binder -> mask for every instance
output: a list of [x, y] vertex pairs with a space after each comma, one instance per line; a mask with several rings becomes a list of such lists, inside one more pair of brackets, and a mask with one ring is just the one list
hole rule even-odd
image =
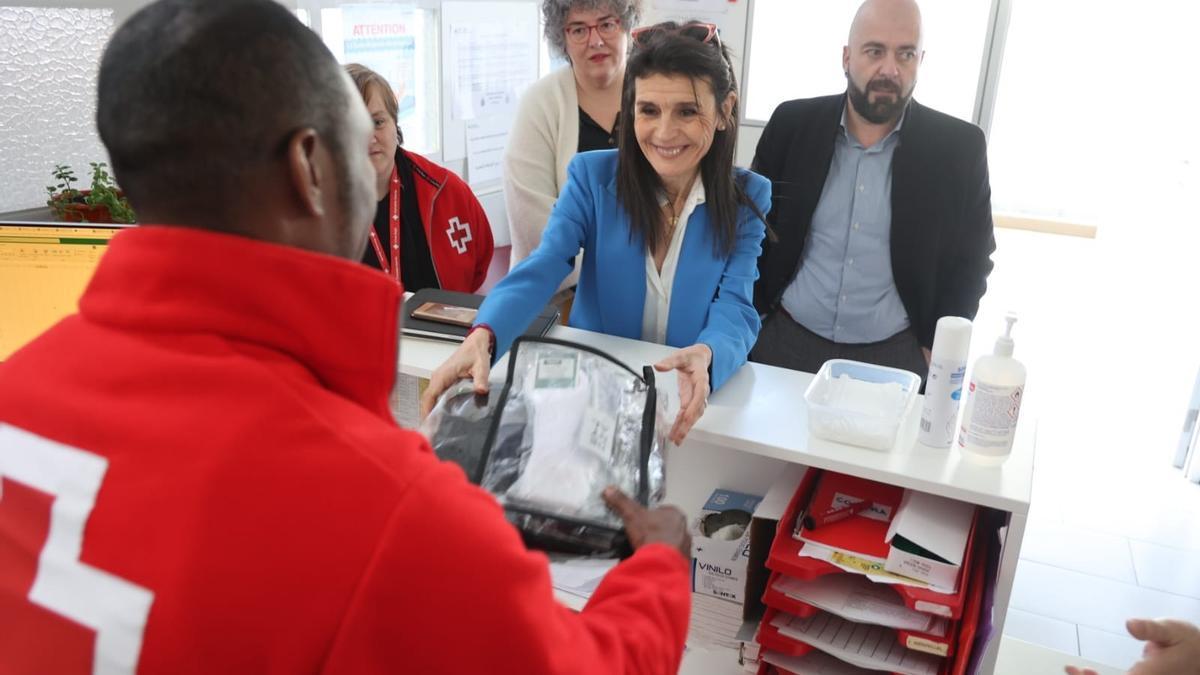
[[[433, 288], [425, 288], [417, 291], [404, 302], [402, 309], [402, 335], [462, 343], [469, 331], [469, 327], [436, 322], [412, 317], [413, 311], [429, 301], [459, 307], [478, 309], [481, 305], [485, 296]], [[560, 313], [555, 305], [549, 304], [538, 314], [523, 335], [535, 337], [542, 337], [558, 322]]]

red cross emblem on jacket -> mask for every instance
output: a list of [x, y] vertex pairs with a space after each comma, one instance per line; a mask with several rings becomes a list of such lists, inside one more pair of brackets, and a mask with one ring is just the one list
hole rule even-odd
[[449, 226], [446, 232], [452, 245], [460, 255], [467, 252], [467, 244], [473, 239], [469, 223], [463, 222], [457, 217], [452, 217], [449, 221]]

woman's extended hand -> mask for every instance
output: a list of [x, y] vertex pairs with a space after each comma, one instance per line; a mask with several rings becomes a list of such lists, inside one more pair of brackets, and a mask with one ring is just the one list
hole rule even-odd
[[710, 390], [709, 377], [709, 367], [712, 361], [712, 351], [706, 344], [697, 344], [679, 350], [653, 366], [661, 373], [677, 369], [680, 400], [680, 409], [669, 435], [670, 440], [677, 445], [681, 444], [692, 427], [699, 420], [707, 405], [707, 398]]
[[432, 373], [429, 384], [420, 400], [420, 418], [423, 420], [433, 408], [441, 394], [459, 380], [470, 378], [474, 380], [474, 389], [477, 394], [487, 393], [491, 361], [492, 332], [487, 328], [481, 328], [471, 332], [460, 346], [447, 360]]

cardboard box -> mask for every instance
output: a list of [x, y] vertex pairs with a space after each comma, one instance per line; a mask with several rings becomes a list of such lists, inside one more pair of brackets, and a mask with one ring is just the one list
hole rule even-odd
[[751, 519], [762, 497], [723, 489], [715, 489], [705, 503], [691, 529], [693, 557], [692, 574], [692, 592], [710, 596], [736, 604], [736, 613], [733, 607], [729, 613], [740, 616], [746, 597], [747, 564], [749, 559]]
[[[752, 641], [764, 608], [761, 600], [769, 574], [765, 564], [781, 518], [807, 469], [800, 465], [787, 465], [763, 498], [727, 490], [716, 490], [705, 505], [701, 517], [692, 523], [693, 545], [693, 609], [688, 644], [721, 645], [736, 649], [743, 643]], [[713, 540], [700, 534], [702, 518], [708, 514], [734, 508], [747, 509], [747, 498], [755, 502], [749, 526], [738, 541]]]

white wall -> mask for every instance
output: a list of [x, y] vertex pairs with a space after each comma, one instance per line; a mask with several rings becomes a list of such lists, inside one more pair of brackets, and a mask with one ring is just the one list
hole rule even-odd
[[[65, 46], [59, 53], [47, 48], [28, 49], [6, 39], [0, 53], [6, 63], [19, 66], [0, 70], [0, 88], [7, 93], [0, 101], [0, 153], [7, 159], [0, 167], [0, 212], [42, 206], [45, 185], [50, 184], [50, 172], [55, 162], [69, 163], [82, 175], [89, 161], [107, 161], [107, 156], [96, 135], [94, 117], [95, 95], [95, 73], [103, 43], [95, 39], [71, 50], [68, 60]], [[731, 50], [743, 85], [747, 21], [751, 0], [730, 1], [724, 14], [697, 17], [717, 22], [722, 28], [721, 38]], [[150, 0], [22, 0], [21, 7], [110, 9], [111, 26], [105, 27], [104, 35]], [[492, 224], [499, 245], [507, 245], [509, 238], [502, 191], [496, 185], [477, 194]], [[739, 135], [737, 163], [748, 167], [761, 129], [743, 125]], [[643, 23], [684, 16], [654, 10], [649, 0]], [[466, 170], [464, 159], [443, 163], [461, 176]], [[279, 0], [288, 7], [307, 6], [305, 0]], [[30, 109], [42, 109], [55, 112], [30, 114]], [[19, 96], [7, 96], [8, 91], [20, 91]], [[61, 86], [62, 81], [76, 82], [69, 87]], [[71, 70], [74, 74], [53, 75]], [[5, 26], [0, 19], [0, 36]], [[442, 161], [437, 153], [431, 159]]]

